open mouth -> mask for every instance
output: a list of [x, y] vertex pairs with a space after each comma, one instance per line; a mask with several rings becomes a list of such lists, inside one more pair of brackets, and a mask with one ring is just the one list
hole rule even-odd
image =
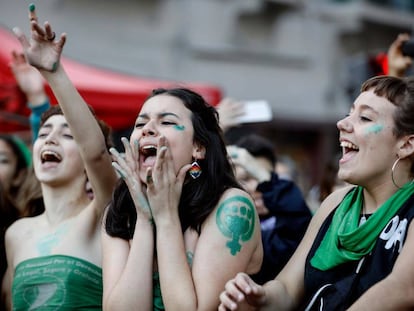
[[57, 163], [61, 162], [62, 158], [61, 157], [59, 154], [53, 151], [49, 150], [46, 150], [41, 153], [41, 162], [42, 164], [48, 162], [53, 162]]
[[350, 142], [346, 141], [342, 141], [340, 144], [340, 145], [343, 149], [343, 153], [346, 154], [350, 152], [355, 152], [359, 151], [359, 148], [355, 145]]
[[144, 162], [149, 158], [155, 158], [157, 154], [157, 146], [153, 145], [147, 145], [140, 148], [140, 157], [141, 155], [144, 161]]

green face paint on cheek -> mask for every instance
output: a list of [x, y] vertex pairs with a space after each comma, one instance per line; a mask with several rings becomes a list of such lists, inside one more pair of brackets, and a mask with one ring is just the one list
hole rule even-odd
[[234, 196], [222, 202], [219, 207], [216, 214], [216, 222], [218, 227], [222, 234], [231, 240], [226, 243], [226, 245], [230, 250], [231, 255], [235, 256], [241, 249], [241, 242], [247, 242], [252, 238], [255, 225], [255, 208], [251, 201], [244, 197], [240, 196]]
[[375, 124], [371, 126], [366, 130], [366, 134], [370, 134], [372, 133], [376, 134], [382, 131], [384, 127], [382, 127], [384, 126], [379, 124]]
[[174, 125], [174, 129], [181, 131], [183, 131], [185, 128], [185, 126], [183, 125]]

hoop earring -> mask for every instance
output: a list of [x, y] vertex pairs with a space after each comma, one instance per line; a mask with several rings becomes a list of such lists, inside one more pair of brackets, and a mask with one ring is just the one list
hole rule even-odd
[[190, 169], [189, 170], [189, 175], [194, 179], [196, 179], [201, 175], [202, 171], [201, 167], [200, 166], [197, 161], [196, 159], [192, 164]]
[[[395, 181], [394, 176], [394, 172], [397, 165], [400, 160], [399, 156], [395, 161], [392, 166], [391, 173], [391, 178], [394, 185], [395, 186], [399, 189], [401, 189], [405, 187], [400, 187]], [[414, 180], [414, 178], [413, 178], [410, 183], [409, 185], [413, 184]]]

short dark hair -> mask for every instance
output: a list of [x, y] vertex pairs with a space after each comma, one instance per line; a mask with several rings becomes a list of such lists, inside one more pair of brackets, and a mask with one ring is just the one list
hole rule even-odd
[[[410, 76], [401, 78], [392, 76], [377, 76], [372, 78], [371, 78], [364, 82], [361, 87], [361, 92], [373, 90], [376, 95], [384, 97], [397, 107], [393, 115], [394, 123], [393, 133], [397, 138], [414, 133], [414, 77]], [[411, 168], [411, 173], [414, 173], [414, 163]]]
[[242, 137], [234, 144], [237, 146], [246, 149], [252, 156], [257, 157], [263, 157], [271, 162], [273, 167], [276, 165], [277, 159], [274, 145], [271, 141], [264, 137], [257, 134], [251, 134]]

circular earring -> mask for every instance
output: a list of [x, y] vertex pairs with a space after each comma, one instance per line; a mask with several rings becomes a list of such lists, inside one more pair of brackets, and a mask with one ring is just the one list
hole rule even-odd
[[[391, 173], [391, 178], [393, 183], [398, 189], [402, 189], [404, 187], [400, 187], [395, 181], [394, 174], [395, 169], [397, 165], [400, 160], [399, 156], [395, 161], [392, 166]], [[410, 186], [414, 181], [414, 177], [412, 181], [411, 179]]]

